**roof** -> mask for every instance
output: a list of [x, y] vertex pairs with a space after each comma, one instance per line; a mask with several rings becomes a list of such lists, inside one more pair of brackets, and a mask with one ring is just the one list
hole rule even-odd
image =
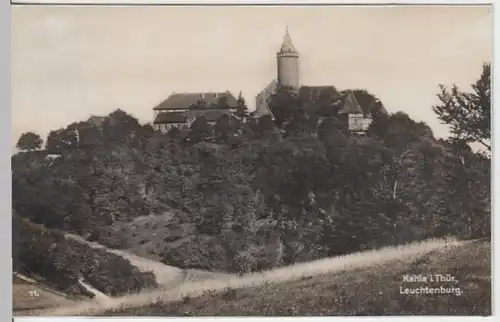
[[289, 53], [298, 54], [298, 52], [296, 50], [293, 45], [292, 40], [287, 27], [286, 31], [282, 45], [279, 53], [277, 54]]
[[184, 123], [188, 123], [190, 118], [196, 119], [202, 116], [206, 119], [207, 122], [216, 122], [221, 116], [226, 115], [231, 115], [228, 110], [220, 109], [209, 109], [207, 110], [199, 110], [184, 112], [162, 112], [158, 114], [154, 121], [154, 124], [162, 124], [169, 123], [173, 124]]
[[324, 95], [326, 95], [331, 98], [338, 97], [340, 93], [339, 92], [334, 86], [302, 86], [299, 90], [299, 94], [303, 99], [315, 102], [319, 99]]
[[153, 123], [155, 124], [172, 123], [186, 123], [188, 118], [188, 113], [184, 112], [162, 112], [164, 113], [159, 113], [156, 117]]
[[268, 105], [268, 101], [271, 95], [275, 94], [278, 84], [276, 80], [272, 80], [256, 97], [256, 108], [251, 114], [252, 117], [258, 118], [265, 115], [271, 115], [271, 117], [274, 117]]
[[230, 108], [234, 108], [238, 106], [237, 100], [231, 93], [227, 91], [228, 92], [215, 92], [193, 93], [175, 93], [170, 96], [152, 109], [155, 110], [183, 110], [190, 109], [194, 105], [196, 105], [200, 102], [205, 101], [207, 108], [211, 108], [214, 104], [218, 103], [221, 98], [226, 98], [228, 104]]
[[352, 90], [355, 98], [366, 116], [373, 116], [373, 113], [378, 112], [376, 113], [389, 114], [385, 108], [380, 100], [372, 94], [365, 90], [361, 89]]
[[345, 97], [341, 108], [338, 113], [341, 114], [363, 114], [363, 111], [360, 106], [356, 98], [353, 93], [353, 91], [349, 91]]

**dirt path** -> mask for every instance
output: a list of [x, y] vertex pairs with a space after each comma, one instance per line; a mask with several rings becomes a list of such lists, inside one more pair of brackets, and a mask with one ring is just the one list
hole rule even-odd
[[72, 234], [65, 234], [66, 238], [85, 244], [95, 249], [102, 249], [108, 252], [122, 257], [130, 261], [130, 263], [142, 272], [152, 272], [155, 274], [157, 283], [161, 286], [165, 286], [177, 281], [185, 279], [185, 275], [182, 269], [164, 264], [160, 262], [144, 258], [121, 250], [111, 249], [95, 242], [89, 242], [80, 236]]
[[141, 257], [126, 251], [113, 249], [107, 247], [95, 242], [89, 242], [80, 236], [72, 234], [66, 234], [66, 238], [88, 245], [90, 247], [97, 249], [102, 249], [119, 256], [130, 261], [130, 263], [142, 272], [152, 272], [155, 274], [157, 282], [162, 289], [172, 288], [188, 281], [196, 281], [217, 278], [217, 279], [228, 278], [232, 275], [221, 273], [217, 273], [199, 270], [189, 269], [183, 269], [161, 263], [161, 262]]
[[102, 303], [108, 302], [111, 298], [111, 297], [98, 290], [91, 285], [87, 284], [83, 279], [84, 278], [80, 278], [78, 281], [79, 284], [83, 287], [89, 292], [93, 294], [94, 294], [94, 299], [99, 302], [104, 302]]

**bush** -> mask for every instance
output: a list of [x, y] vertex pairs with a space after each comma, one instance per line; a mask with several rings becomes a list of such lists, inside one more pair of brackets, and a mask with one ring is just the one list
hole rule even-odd
[[108, 295], [115, 296], [139, 291], [145, 288], [157, 286], [154, 274], [149, 272], [141, 272], [130, 264], [130, 262], [117, 255], [109, 253], [101, 249], [94, 249], [72, 240], [67, 240], [62, 233], [52, 231], [21, 218], [13, 215], [13, 223], [17, 230], [18, 238], [15, 246], [18, 254], [14, 261], [14, 265], [25, 271], [30, 275], [35, 274], [45, 279], [48, 284], [61, 291], [77, 295], [84, 295], [83, 291], [79, 286], [78, 279], [81, 277], [100, 291]]
[[215, 237], [203, 236], [191, 236], [182, 240], [177, 247], [168, 247], [161, 253], [162, 257], [162, 262], [168, 265], [176, 266], [181, 268], [200, 269], [212, 271], [229, 271], [230, 268], [227, 262], [223, 247]]

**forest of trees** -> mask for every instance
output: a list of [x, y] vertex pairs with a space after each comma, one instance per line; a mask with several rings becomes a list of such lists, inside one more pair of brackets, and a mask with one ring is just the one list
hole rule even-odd
[[[337, 117], [334, 105], [337, 93], [325, 93], [313, 102], [282, 90], [273, 97], [270, 106], [277, 120], [266, 116], [256, 119], [249, 118], [243, 100], [236, 118], [223, 117], [212, 127], [202, 117], [196, 120], [187, 134], [174, 129], [167, 133], [156, 132], [150, 125], [142, 125], [133, 117], [120, 109], [103, 118], [91, 118], [51, 132], [45, 141], [45, 154], [34, 150], [42, 145], [41, 137], [33, 133], [23, 134], [17, 147], [26, 151], [12, 156], [13, 190], [13, 207], [20, 216], [52, 228], [90, 234], [100, 242], [102, 231], [117, 222], [128, 222], [140, 216], [163, 213], [174, 209], [184, 212], [183, 220], [196, 226], [195, 235], [205, 239], [188, 247], [199, 248], [195, 256], [212, 256], [210, 268], [238, 272], [262, 269], [365, 249], [451, 235], [466, 239], [490, 236], [490, 224], [490, 66], [485, 64], [471, 92], [461, 92], [456, 87], [442, 88], [438, 95], [440, 104], [432, 108], [441, 121], [451, 126], [451, 137], [437, 140], [426, 123], [413, 121], [406, 113], [384, 114], [373, 101], [378, 102], [375, 96], [364, 90], [356, 91], [363, 97], [362, 108], [372, 107], [373, 122], [365, 136], [351, 135]], [[190, 250], [163, 257], [166, 263], [178, 265], [189, 260]], [[485, 152], [471, 150], [470, 143], [478, 143], [487, 148]], [[206, 254], [204, 247], [217, 248], [217, 253]], [[57, 158], [47, 158], [46, 153], [61, 155]]]

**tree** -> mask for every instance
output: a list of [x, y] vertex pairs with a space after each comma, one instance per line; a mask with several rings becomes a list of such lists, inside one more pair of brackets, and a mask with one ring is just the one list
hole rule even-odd
[[269, 137], [275, 132], [275, 128], [274, 123], [272, 119], [269, 115], [265, 115], [261, 117], [255, 122], [255, 128], [254, 133], [255, 135], [256, 133], [259, 138], [264, 138]]
[[[279, 88], [275, 94], [271, 96], [269, 107], [275, 117], [275, 122], [278, 127], [283, 127], [287, 124], [291, 122], [297, 115], [302, 116], [304, 110], [303, 101], [294, 93], [288, 90], [283, 88]], [[297, 113], [300, 111], [301, 113]]]
[[229, 115], [224, 114], [217, 120], [213, 130], [214, 130], [214, 135], [216, 139], [216, 142], [221, 143], [227, 143], [234, 133], [235, 132], [231, 123], [231, 120], [232, 116], [227, 116]]
[[207, 120], [203, 115], [195, 120], [191, 126], [190, 131], [187, 138], [189, 142], [195, 144], [200, 142], [206, 140], [210, 139], [212, 136], [212, 129], [211, 125], [207, 122]]
[[440, 85], [441, 92], [437, 95], [441, 103], [433, 107], [433, 111], [437, 114], [439, 119], [444, 123], [450, 126], [451, 132], [456, 138], [465, 140], [468, 143], [476, 142], [481, 144], [489, 151], [491, 151], [490, 139], [491, 109], [491, 65], [488, 63], [483, 65], [481, 76], [472, 87], [473, 92], [461, 92], [455, 84], [451, 89], [447, 89], [442, 85]]
[[112, 142], [125, 142], [132, 139], [136, 134], [141, 131], [141, 126], [136, 118], [125, 112], [119, 109], [109, 114], [106, 118], [103, 123], [103, 131], [105, 140], [109, 143]]
[[57, 153], [68, 150], [72, 148], [76, 148], [78, 143], [78, 139], [77, 132], [73, 129], [65, 129], [61, 128], [61, 129], [51, 131], [48, 136], [46, 142], [46, 150], [50, 152]]
[[170, 138], [174, 140], [175, 140], [179, 139], [181, 135], [181, 131], [176, 127], [172, 127], [167, 133]]
[[222, 96], [221, 95], [217, 101], [216, 106], [216, 107], [222, 109], [226, 109], [230, 108], [230, 106], [228, 102], [228, 97], [225, 95]]
[[241, 92], [240, 92], [237, 103], [238, 104], [237, 109], [235, 115], [240, 121], [244, 121], [248, 116], [248, 109], [246, 105], [245, 100], [243, 97]]
[[21, 135], [17, 143], [16, 147], [21, 150], [24, 151], [32, 151], [41, 148], [43, 141], [41, 137], [37, 134], [32, 132], [26, 132]]
[[416, 122], [409, 117], [406, 113], [398, 112], [387, 117], [383, 116], [378, 117], [370, 126], [368, 132], [370, 136], [376, 137], [383, 142], [385, 146], [394, 149], [400, 153], [411, 148], [412, 145], [419, 142], [424, 138], [433, 138], [433, 134], [432, 131], [428, 125], [422, 122]]
[[473, 152], [466, 142], [458, 140], [451, 140], [446, 143], [447, 157], [444, 164], [444, 172], [446, 184], [446, 201], [445, 205], [448, 211], [448, 217], [459, 237], [466, 238], [476, 238], [490, 236], [491, 232], [491, 166], [490, 159], [481, 154]]
[[77, 139], [76, 143], [79, 148], [91, 148], [95, 147], [103, 142], [102, 138], [102, 134], [100, 130], [97, 126], [90, 122], [80, 122], [74, 123], [69, 125], [66, 129], [71, 132], [76, 134]]

